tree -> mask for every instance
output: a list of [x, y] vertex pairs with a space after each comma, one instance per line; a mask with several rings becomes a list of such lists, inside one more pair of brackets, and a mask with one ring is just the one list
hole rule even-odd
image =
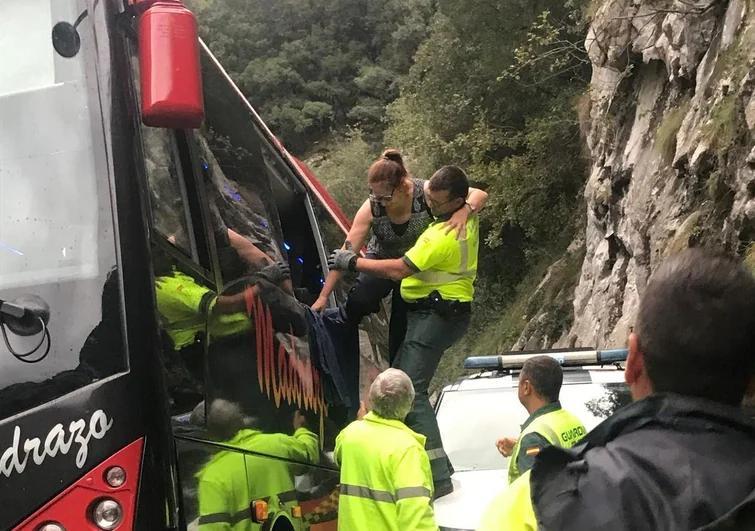
[[383, 117], [385, 105], [394, 100], [398, 93], [398, 79], [407, 73], [417, 47], [424, 38], [433, 9], [431, 0], [280, 0], [273, 2], [258, 0], [216, 0], [205, 2], [194, 0], [191, 5], [198, 15], [201, 36], [245, 95], [290, 150], [300, 154], [333, 132], [343, 132], [348, 125], [358, 125], [373, 140], [379, 140], [385, 126]]

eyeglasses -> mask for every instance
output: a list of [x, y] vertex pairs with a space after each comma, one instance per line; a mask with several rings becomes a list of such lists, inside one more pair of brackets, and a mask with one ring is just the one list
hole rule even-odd
[[426, 192], [425, 195], [425, 201], [430, 205], [435, 208], [440, 207], [458, 199], [459, 198], [452, 198], [448, 200], [443, 202], [439, 202], [434, 199], [431, 195]]
[[391, 195], [383, 196], [378, 196], [372, 193], [370, 189], [369, 196], [370, 200], [372, 200], [378, 202], [390, 202], [395, 191], [397, 187], [394, 186], [390, 194]]

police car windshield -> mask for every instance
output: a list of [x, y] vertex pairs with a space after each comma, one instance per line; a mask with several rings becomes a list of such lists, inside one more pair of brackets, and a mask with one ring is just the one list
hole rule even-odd
[[[456, 472], [507, 469], [509, 460], [498, 453], [494, 442], [501, 437], [518, 437], [521, 425], [527, 420], [528, 413], [518, 400], [517, 388], [508, 385], [500, 388], [446, 392], [439, 405], [437, 416], [445, 450]], [[631, 400], [628, 389], [624, 383], [578, 383], [570, 384], [564, 383], [561, 392], [561, 403], [563, 408], [578, 416], [589, 430]]]

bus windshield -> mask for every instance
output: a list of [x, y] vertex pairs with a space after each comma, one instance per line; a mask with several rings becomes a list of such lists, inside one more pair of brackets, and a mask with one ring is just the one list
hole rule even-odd
[[[11, 301], [28, 294], [42, 298], [49, 306], [49, 354], [43, 334], [23, 338], [4, 325], [5, 339], [0, 342], [0, 419], [24, 411], [126, 368], [122, 334], [121, 289], [117, 273], [114, 225], [95, 62], [94, 17], [83, 0], [28, 0], [0, 3], [0, 57], [4, 58], [0, 75], [0, 300]], [[65, 30], [75, 23], [79, 39], [65, 39]]]

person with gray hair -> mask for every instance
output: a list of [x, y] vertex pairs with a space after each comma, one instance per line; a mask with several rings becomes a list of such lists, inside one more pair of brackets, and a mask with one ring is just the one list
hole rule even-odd
[[411, 381], [405, 373], [397, 369], [389, 369], [378, 376], [371, 387], [369, 395], [373, 411], [378, 415], [386, 419], [404, 421], [410, 410], [415, 396], [414, 388]]
[[408, 375], [399, 369], [391, 368], [378, 375], [370, 389], [371, 410], [360, 420], [354, 421], [338, 435], [334, 454], [336, 462], [341, 468], [338, 529], [346, 531], [438, 531], [432, 506], [433, 482], [429, 459], [425, 450], [425, 437], [411, 430], [403, 422], [412, 407], [415, 396], [414, 386]]

